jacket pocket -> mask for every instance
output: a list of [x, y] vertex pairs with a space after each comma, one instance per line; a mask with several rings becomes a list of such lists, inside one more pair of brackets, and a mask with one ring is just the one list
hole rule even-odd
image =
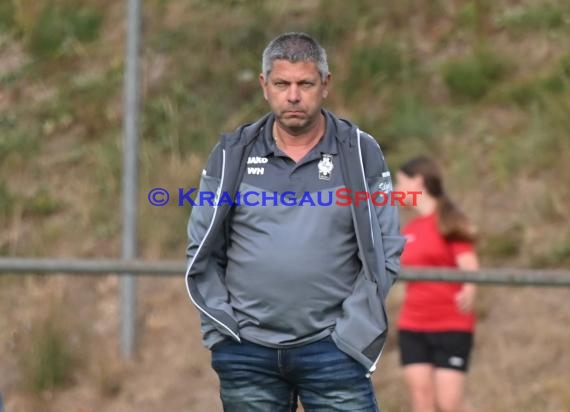
[[343, 315], [337, 320], [333, 338], [341, 350], [343, 350], [368, 368], [372, 366], [381, 352], [385, 342], [387, 333], [387, 319], [383, 303], [379, 294], [377, 284], [367, 279], [361, 275], [356, 281], [353, 293], [343, 302]]

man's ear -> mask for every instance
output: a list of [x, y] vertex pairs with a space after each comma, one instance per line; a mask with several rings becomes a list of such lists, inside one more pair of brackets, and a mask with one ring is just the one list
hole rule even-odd
[[264, 73], [260, 73], [259, 78], [259, 83], [262, 89], [265, 100], [268, 100], [267, 91], [267, 83], [264, 75], [262, 74]]
[[322, 94], [324, 99], [326, 99], [328, 95], [329, 91], [329, 87], [332, 80], [332, 75], [333, 74], [329, 73], [322, 82], [322, 83], [324, 87], [323, 92]]

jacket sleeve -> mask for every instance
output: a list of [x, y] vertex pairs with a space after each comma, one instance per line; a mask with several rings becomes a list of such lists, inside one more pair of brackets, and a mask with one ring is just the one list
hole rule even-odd
[[[213, 219], [214, 208], [206, 202], [202, 203], [198, 201], [198, 193], [195, 202], [197, 206], [193, 206], [188, 223], [187, 232], [189, 241], [186, 250], [186, 259], [188, 271], [188, 275], [193, 277], [201, 302], [208, 307], [226, 312], [229, 316], [233, 317], [233, 310], [229, 302], [229, 296], [224, 282], [226, 262], [226, 244], [224, 231], [209, 240], [211, 252], [207, 258], [194, 261], [195, 256], [200, 249], [202, 241], [210, 229], [210, 225]], [[222, 156], [221, 148], [218, 144], [212, 151], [200, 179], [199, 192], [216, 192], [221, 182]], [[222, 340], [227, 332], [200, 311], [201, 321], [201, 329], [205, 346], [210, 347]], [[192, 296], [189, 289], [190, 299], [198, 306], [196, 296]]]
[[[187, 267], [191, 263], [199, 247], [202, 240], [205, 236], [213, 217], [213, 207], [210, 207], [206, 201], [202, 203], [198, 201], [199, 192], [215, 192], [220, 184], [222, 163], [221, 156], [221, 149], [218, 143], [214, 148], [209, 157], [206, 167], [201, 174], [198, 192], [195, 201], [197, 205], [193, 207], [188, 222], [187, 231], [189, 242], [186, 249], [186, 253]], [[216, 253], [217, 263], [222, 265], [225, 254], [219, 247], [213, 248], [213, 252]]]
[[400, 228], [400, 219], [398, 207], [398, 203], [393, 200], [391, 193], [393, 189], [391, 175], [379, 144], [375, 139], [366, 133], [362, 133], [362, 144], [366, 146], [363, 155], [367, 157], [364, 159], [366, 178], [371, 197], [376, 192], [382, 192], [386, 195], [377, 194], [375, 198], [376, 203], [381, 204], [386, 200], [384, 205], [375, 205], [372, 201], [371, 203], [376, 216], [379, 227], [382, 240], [382, 244], [385, 260], [385, 268], [391, 279], [390, 285], [393, 285], [397, 278], [398, 273], [400, 269], [400, 257], [403, 251], [405, 244], [405, 238], [401, 235]]

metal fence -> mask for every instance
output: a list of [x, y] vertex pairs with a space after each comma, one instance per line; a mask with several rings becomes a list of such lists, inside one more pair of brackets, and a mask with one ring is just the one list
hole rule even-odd
[[[183, 277], [186, 269], [184, 262], [174, 261], [115, 260], [113, 259], [71, 260], [26, 258], [0, 258], [0, 275], [4, 273], [37, 274], [58, 274], [67, 273], [81, 275], [109, 275], [113, 274], [122, 275], [153, 276], [176, 276]], [[510, 286], [545, 286], [570, 287], [570, 270], [523, 269], [511, 268], [485, 268], [478, 271], [466, 271], [454, 269], [438, 268], [423, 268], [421, 269], [402, 269], [399, 276], [400, 281], [421, 280], [428, 280], [450, 282], [471, 282], [481, 284], [492, 284]]]
[[[0, 258], [0, 275], [13, 274], [26, 275], [57, 274], [94, 275], [99, 276], [120, 275], [121, 279], [130, 278], [134, 276], [173, 276], [183, 278], [186, 268], [184, 262], [176, 261], [154, 261], [101, 259], [79, 260], [43, 259], [31, 258]], [[465, 271], [453, 269], [435, 268], [425, 269], [403, 269], [399, 276], [399, 281], [422, 280], [449, 282], [471, 282], [481, 284], [491, 284], [509, 286], [537, 286], [570, 287], [570, 271], [556, 270], [539, 270], [506, 268], [487, 268], [476, 271]], [[121, 345], [123, 356], [130, 357], [135, 350], [136, 342], [135, 326], [136, 322], [136, 305], [134, 295], [129, 302], [129, 310], [121, 310]]]
[[[0, 258], [0, 275], [8, 273], [32, 274], [60, 274], [64, 273], [82, 275], [110, 275], [165, 276], [178, 276], [183, 277], [186, 270], [185, 262], [178, 261], [149, 261], [139, 260], [93, 259], [70, 260], [58, 259], [14, 258]], [[470, 271], [442, 268], [430, 268], [414, 269], [404, 268], [400, 273], [399, 277], [400, 281], [419, 280], [426, 280], [448, 282], [466, 282], [512, 286], [537, 286], [570, 287], [570, 271], [564, 270], [497, 268], [484, 268], [477, 271]]]

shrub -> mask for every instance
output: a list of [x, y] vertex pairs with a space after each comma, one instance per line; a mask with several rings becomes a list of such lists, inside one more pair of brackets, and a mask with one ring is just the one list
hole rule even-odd
[[359, 95], [359, 90], [371, 91], [376, 90], [384, 81], [397, 79], [402, 71], [403, 65], [402, 54], [396, 46], [391, 44], [384, 44], [376, 47], [369, 47], [365, 46], [356, 48], [352, 51], [350, 58], [350, 77], [344, 82], [345, 95], [348, 99]]
[[505, 75], [507, 67], [506, 63], [493, 53], [484, 51], [476, 53], [469, 57], [448, 62], [443, 69], [443, 76], [446, 84], [453, 96], [463, 99], [472, 100], [478, 100], [485, 96], [492, 87]]
[[100, 11], [84, 7], [62, 7], [50, 2], [43, 9], [34, 23], [30, 34], [29, 43], [29, 47], [32, 53], [39, 57], [53, 57], [67, 52], [66, 47], [74, 41], [83, 42], [91, 42], [98, 38], [101, 25], [103, 21], [103, 16]]
[[519, 253], [521, 249], [523, 238], [523, 228], [519, 225], [515, 225], [502, 232], [488, 235], [484, 237], [484, 243], [482, 249], [482, 254], [488, 257], [500, 258], [500, 259], [516, 257]]
[[14, 9], [13, 4], [11, 0], [4, 0], [0, 2], [0, 33], [5, 32], [10, 30], [14, 23]]

